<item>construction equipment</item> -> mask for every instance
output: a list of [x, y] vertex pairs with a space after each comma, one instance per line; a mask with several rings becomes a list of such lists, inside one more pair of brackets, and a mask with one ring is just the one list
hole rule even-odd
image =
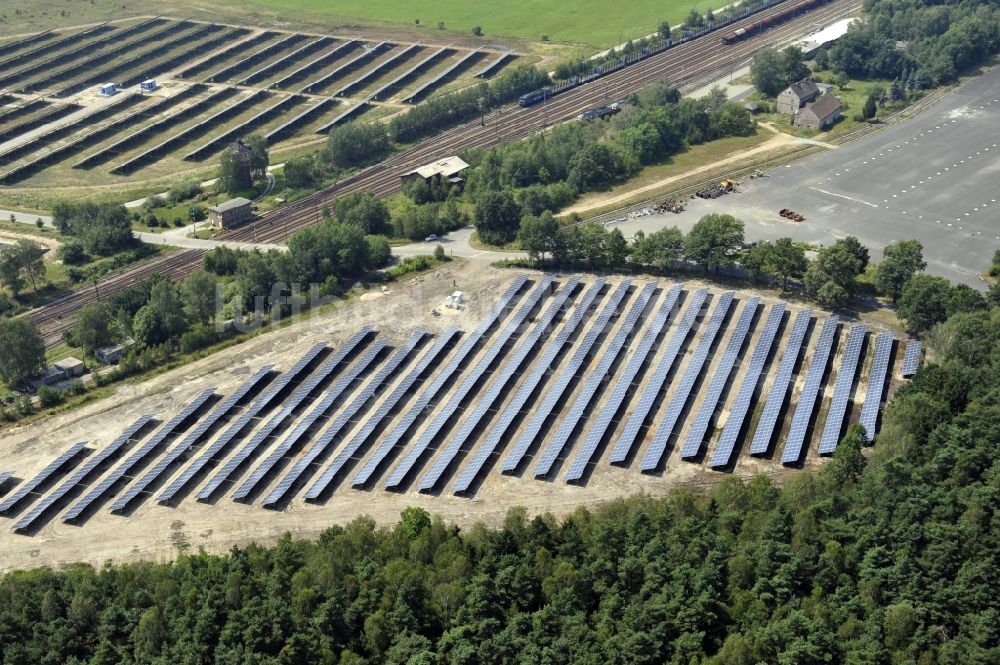
[[695, 196], [705, 199], [714, 199], [727, 193], [735, 192], [738, 182], [726, 179], [714, 184], [700, 190], [696, 191]]
[[660, 202], [655, 206], [654, 211], [661, 214], [664, 213], [669, 212], [677, 214], [683, 212], [685, 208], [682, 201], [675, 199], [670, 199]]

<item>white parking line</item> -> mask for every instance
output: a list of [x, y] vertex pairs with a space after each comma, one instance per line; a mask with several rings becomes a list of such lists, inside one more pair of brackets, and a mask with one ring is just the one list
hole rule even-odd
[[863, 204], [875, 208], [880, 207], [876, 204], [865, 201], [848, 196], [831, 192], [826, 190], [810, 186], [809, 188], [824, 194], [836, 197], [845, 199], [853, 202]]

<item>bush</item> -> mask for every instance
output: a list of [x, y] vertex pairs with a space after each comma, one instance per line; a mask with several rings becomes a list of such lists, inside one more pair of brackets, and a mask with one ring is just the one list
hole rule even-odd
[[55, 406], [63, 402], [65, 398], [62, 391], [46, 386], [41, 386], [37, 392], [41, 406], [44, 408]]
[[69, 383], [63, 392], [68, 397], [83, 395], [87, 390], [86, 386], [84, 385], [82, 381], [77, 380]]
[[168, 191], [168, 199], [173, 203], [179, 203], [186, 200], [194, 198], [202, 192], [202, 188], [199, 182], [195, 180], [190, 180], [177, 183]]
[[435, 259], [439, 261], [443, 261], [448, 260], [444, 249], [442, 245], [439, 244], [435, 247], [433, 255]]
[[193, 329], [183, 334], [180, 340], [180, 349], [183, 354], [191, 353], [199, 349], [207, 347], [219, 341], [220, 336], [213, 328], [201, 326]]
[[77, 265], [87, 262], [88, 258], [82, 242], [75, 238], [71, 238], [66, 240], [56, 253], [59, 258], [66, 265]]

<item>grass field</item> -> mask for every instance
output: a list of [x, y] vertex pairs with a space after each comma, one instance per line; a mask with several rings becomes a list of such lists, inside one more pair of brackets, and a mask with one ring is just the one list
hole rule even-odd
[[[481, 26], [486, 44], [493, 37], [513, 37], [538, 42], [544, 33], [552, 41], [606, 48], [623, 39], [639, 37], [655, 31], [662, 19], [677, 25], [694, 6], [701, 10], [725, 5], [727, 0], [633, 0], [620, 4], [611, 4], [602, 0], [570, 0], [566, 3], [547, 0], [494, 0], [487, 2], [468, 0], [446, 3], [427, 0], [209, 0], [159, 0], [155, 3], [137, 0], [35, 0], [28, 4], [21, 0], [0, 0], [0, 36], [141, 14], [183, 15], [196, 19], [273, 25], [297, 23], [317, 27], [328, 26], [331, 32], [348, 32], [368, 26], [406, 29], [412, 36], [437, 41], [447, 41], [449, 32], [469, 36], [474, 26]], [[438, 31], [438, 23], [443, 21], [446, 32]]]
[[620, 4], [611, 4], [604, 0], [571, 0], [567, 2], [553, 2], [549, 0], [494, 0], [487, 2], [469, 0], [447, 3], [429, 0], [339, 0], [335, 3], [324, 0], [258, 0], [248, 4], [320, 12], [342, 19], [415, 24], [418, 19], [423, 26], [436, 27], [440, 21], [450, 30], [469, 32], [476, 26], [480, 26], [485, 36], [507, 36], [539, 41], [544, 33], [552, 41], [580, 43], [598, 47], [607, 47], [617, 43], [620, 35], [625, 39], [644, 35], [655, 31], [661, 19], [676, 24], [687, 15], [693, 6], [703, 10], [711, 6], [711, 2], [683, 0], [633, 0]]

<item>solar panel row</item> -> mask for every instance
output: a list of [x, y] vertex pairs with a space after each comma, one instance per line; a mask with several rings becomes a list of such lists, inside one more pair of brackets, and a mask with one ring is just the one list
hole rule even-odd
[[580, 481], [596, 450], [622, 405], [628, 392], [657, 339], [666, 330], [669, 318], [675, 307], [682, 289], [682, 285], [676, 284], [668, 291], [664, 300], [635, 351], [631, 355], [629, 361], [614, 387], [590, 427], [584, 442], [571, 464], [565, 478], [569, 482]]
[[8, 471], [0, 472], [0, 487], [5, 483], [12, 477], [13, 473]]
[[163, 503], [171, 501], [193, 478], [207, 466], [216, 461], [218, 455], [251, 423], [252, 419], [265, 410], [289, 384], [299, 376], [305, 369], [326, 347], [324, 343], [317, 343], [287, 371], [276, 379], [261, 396], [256, 399], [226, 431], [203, 451], [200, 457], [196, 458], [157, 498], [158, 502]]
[[704, 363], [707, 358], [719, 330], [729, 311], [733, 298], [733, 292], [729, 291], [722, 294], [704, 331], [701, 336], [698, 346], [688, 363], [686, 370], [675, 390], [673, 396], [655, 433], [640, 466], [641, 471], [652, 471], [660, 465], [668, 442], [687, 402], [694, 384], [701, 374]]
[[864, 326], [854, 326], [850, 330], [843, 354], [841, 358], [841, 362], [819, 447], [820, 454], [830, 454], [834, 452], [838, 443], [847, 406], [853, 385], [862, 346], [867, 331]]
[[[123, 511], [135, 498], [160, 478], [171, 466], [191, 449], [219, 419], [228, 414], [236, 404], [268, 376], [273, 366], [267, 365], [258, 370], [233, 393], [220, 404], [160, 460], [140, 479], [132, 484], [112, 505], [110, 509], [113, 513]], [[147, 444], [142, 447], [115, 471], [119, 478], [131, 473], [132, 469], [152, 451], [154, 446]], [[205, 391], [198, 397], [209, 397], [213, 391]], [[91, 502], [97, 497], [88, 495], [83, 501]], [[77, 510], [78, 506], [74, 506], [70, 512]]]
[[560, 425], [542, 453], [535, 467], [534, 474], [536, 478], [548, 476], [555, 462], [566, 448], [569, 441], [576, 431], [587, 409], [607, 378], [612, 367], [625, 345], [629, 340], [637, 322], [645, 310], [657, 287], [656, 283], [648, 283], [642, 288], [626, 314], [619, 328], [608, 341], [597, 364], [592, 370], [569, 410], [564, 414]]
[[[241, 449], [237, 451], [196, 495], [197, 499], [203, 501], [210, 500], [221, 485], [235, 475], [238, 469], [249, 459], [257, 455], [261, 448], [274, 432], [293, 416], [304, 400], [314, 393], [320, 384], [341, 367], [349, 355], [375, 330], [370, 326], [364, 326], [341, 346], [336, 353], [294, 391], [283, 407], [262, 426]], [[385, 345], [385, 342], [377, 345], [375, 351], [370, 350], [366, 356], [369, 364]]]
[[333, 441], [347, 426], [351, 420], [375, 395], [386, 380], [405, 360], [426, 333], [421, 330], [393, 355], [345, 408], [341, 411], [322, 435], [306, 452], [289, 473], [280, 481], [278, 485], [261, 503], [265, 506], [272, 506], [278, 503], [291, 489], [294, 484], [330, 446]]
[[465, 466], [453, 487], [453, 493], [460, 494], [466, 492], [479, 474], [486, 462], [494, 452], [513, 421], [520, 415], [531, 396], [552, 367], [554, 362], [583, 319], [588, 313], [592, 304], [606, 284], [605, 279], [597, 279], [587, 290], [575, 304], [573, 312], [553, 341], [547, 347], [541, 359], [533, 364], [533, 369], [523, 381], [517, 392], [500, 415], [499, 419], [487, 432], [486, 438], [480, 445], [472, 458]]
[[51, 480], [59, 474], [67, 472], [75, 467], [88, 449], [85, 446], [85, 441], [74, 445], [65, 451], [33, 478], [19, 487], [17, 491], [0, 504], [0, 513], [8, 513], [26, 498], [31, 493], [36, 489]]
[[148, 456], [163, 443], [165, 439], [176, 431], [178, 427], [200, 409], [214, 394], [214, 389], [207, 389], [201, 393], [173, 418], [165, 424], [124, 462], [107, 474], [82, 498], [73, 505], [62, 517], [62, 522], [70, 522], [76, 519], [94, 504], [93, 503], [103, 496], [136, 465]]
[[695, 418], [690, 427], [681, 451], [680, 458], [687, 459], [697, 457], [701, 451], [707, 431], [723, 391], [735, 366], [741, 349], [757, 310], [760, 298], [752, 297], [746, 303], [717, 366]]
[[453, 326], [439, 334], [433, 347], [423, 355], [418, 363], [381, 403], [374, 414], [365, 419], [363, 426], [341, 450], [336, 457], [309, 489], [305, 496], [305, 500], [316, 500], [323, 494], [343, 467], [359, 452], [371, 436], [414, 385], [438, 359], [459, 331], [458, 326]]
[[32, 510], [13, 525], [12, 530], [17, 531], [23, 531], [31, 529], [39, 519], [53, 506], [62, 500], [82, 483], [103, 464], [121, 452], [139, 430], [146, 426], [153, 419], [153, 414], [146, 414], [141, 416], [124, 430], [117, 438], [95, 455], [91, 457], [65, 481], [56, 489], [43, 498]]
[[791, 385], [792, 375], [803, 345], [803, 341], [811, 320], [811, 310], [804, 310], [797, 315], [777, 372], [768, 395], [749, 450], [750, 454], [764, 454], [769, 447], [777, 420]]
[[390, 475], [385, 484], [386, 488], [398, 487], [421, 460], [444, 427], [458, 412], [460, 407], [470, 393], [481, 381], [485, 372], [489, 369], [504, 350], [505, 346], [539, 302], [551, 289], [553, 278], [546, 275], [541, 282], [527, 297], [513, 317], [508, 321], [479, 361], [470, 370], [458, 389], [454, 391], [444, 406], [438, 408], [436, 416], [422, 431], [416, 441]]
[[837, 329], [838, 319], [837, 315], [833, 315], [825, 320], [799, 397], [781, 459], [782, 463], [794, 463], [800, 459], [808, 426], [819, 392], [821, 383], [829, 358], [835, 333]]
[[274, 506], [285, 497], [302, 476], [329, 447], [333, 440], [341, 433], [351, 420], [377, 393], [383, 384], [406, 360], [428, 332], [421, 330], [416, 333], [401, 347], [393, 355], [379, 370], [352, 401], [340, 412], [327, 429], [285, 476], [263, 502], [263, 506]]
[[914, 375], [919, 367], [921, 359], [922, 343], [917, 340], [912, 340], [907, 344], [901, 370], [902, 377], [909, 377]]
[[592, 349], [596, 349], [597, 341], [610, 327], [612, 319], [617, 313], [618, 308], [631, 286], [631, 280], [623, 280], [612, 293], [598, 317], [588, 330], [581, 341], [577, 343], [574, 354], [564, 367], [552, 386], [541, 399], [532, 418], [522, 430], [511, 451], [503, 461], [501, 467], [502, 472], [510, 473], [516, 470], [552, 412]]
[[639, 431], [644, 424], [660, 391], [664, 388], [669, 373], [703, 306], [708, 294], [708, 290], [703, 288], [691, 294], [683, 317], [675, 329], [664, 350], [663, 356], [649, 378], [646, 386], [636, 402], [613, 451], [609, 458], [610, 464], [623, 463], [631, 452]]
[[731, 460], [736, 441], [743, 424], [765, 363], [772, 347], [785, 310], [784, 303], [778, 303], [772, 307], [758, 339], [738, 395], [729, 410], [729, 414], [710, 464], [714, 468], [727, 466]]
[[422, 491], [432, 490], [481, 422], [497, 401], [501, 393], [520, 370], [529, 354], [533, 352], [543, 336], [548, 335], [553, 321], [562, 309], [567, 299], [575, 290], [579, 283], [578, 277], [571, 277], [562, 287], [547, 308], [535, 322], [517, 350], [502, 368], [498, 369], [489, 387], [477, 397], [475, 405], [471, 413], [464, 418], [450, 442], [438, 456], [432, 466], [419, 482], [418, 489]]
[[397, 447], [418, 418], [430, 404], [500, 316], [527, 281], [527, 276], [520, 276], [506, 291], [488, 315], [482, 320], [477, 328], [465, 338], [448, 363], [421, 392], [409, 410], [401, 418], [396, 426], [383, 441], [359, 472], [351, 479], [354, 487], [366, 485], [385, 461], [386, 456]]
[[867, 441], [872, 441], [876, 432], [877, 420], [894, 340], [893, 334], [886, 332], [882, 332], [876, 338], [874, 354], [859, 422], [865, 427]]

